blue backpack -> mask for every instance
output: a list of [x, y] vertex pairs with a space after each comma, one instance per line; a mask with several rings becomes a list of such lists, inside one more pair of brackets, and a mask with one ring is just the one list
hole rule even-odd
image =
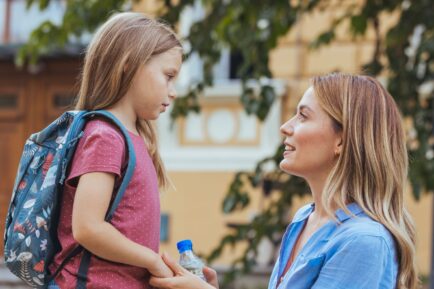
[[4, 242], [4, 254], [6, 264], [10, 271], [26, 282], [30, 286], [41, 288], [46, 286], [72, 257], [84, 251], [78, 274], [77, 288], [85, 288], [91, 254], [81, 246], [74, 249], [63, 261], [55, 273], [49, 272], [48, 267], [60, 247], [57, 235], [60, 202], [62, 197], [63, 187], [67, 172], [68, 166], [73, 157], [78, 141], [83, 134], [83, 129], [86, 122], [93, 117], [98, 116], [105, 117], [118, 126], [125, 137], [128, 151], [129, 161], [121, 184], [113, 202], [106, 215], [106, 221], [110, 221], [114, 212], [120, 201], [131, 178], [135, 167], [135, 156], [132, 142], [124, 126], [108, 111], [100, 110], [96, 111], [70, 111], [66, 112], [40, 132], [31, 135], [25, 144], [23, 153], [20, 161], [9, 208], [6, 219]]

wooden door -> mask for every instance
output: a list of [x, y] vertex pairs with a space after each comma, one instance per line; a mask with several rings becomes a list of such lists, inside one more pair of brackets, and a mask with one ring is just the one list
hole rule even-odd
[[76, 82], [79, 64], [78, 58], [68, 60], [52, 60], [45, 63], [44, 69], [35, 75], [30, 74], [25, 71], [16, 70], [12, 62], [0, 62], [0, 233], [1, 237], [0, 248], [0, 255], [3, 255], [3, 236], [6, 212], [8, 208], [19, 161], [25, 141], [31, 133], [41, 130], [56, 118], [69, 107], [76, 93]]
[[[0, 84], [0, 193], [0, 232], [3, 233], [5, 220], [6, 211], [9, 205], [11, 192], [15, 177], [20, 156], [20, 151], [23, 147], [23, 140], [25, 136], [26, 111], [25, 106], [25, 90], [23, 85], [23, 81], [11, 81], [7, 83], [1, 81]], [[4, 246], [2, 241], [0, 246]]]

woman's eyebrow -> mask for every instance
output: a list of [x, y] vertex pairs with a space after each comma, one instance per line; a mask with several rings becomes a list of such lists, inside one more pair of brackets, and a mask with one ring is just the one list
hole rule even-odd
[[297, 110], [300, 111], [305, 110], [303, 111], [313, 112], [313, 111], [309, 106], [305, 105], [302, 105], [298, 106]]

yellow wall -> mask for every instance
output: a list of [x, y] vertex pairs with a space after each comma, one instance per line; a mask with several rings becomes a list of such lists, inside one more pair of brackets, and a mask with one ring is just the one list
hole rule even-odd
[[408, 209], [414, 220], [416, 228], [417, 237], [416, 243], [416, 247], [417, 263], [421, 274], [428, 275], [430, 271], [431, 266], [430, 262], [431, 250], [431, 246], [432, 226], [431, 224], [433, 207], [432, 209], [432, 194], [428, 194], [423, 196], [420, 201], [416, 202], [409, 192], [405, 197], [405, 202]]

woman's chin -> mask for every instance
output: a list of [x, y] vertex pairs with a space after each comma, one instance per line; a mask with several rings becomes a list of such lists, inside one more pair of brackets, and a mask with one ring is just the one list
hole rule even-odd
[[284, 158], [280, 163], [279, 168], [284, 172], [291, 175], [298, 176], [297, 172], [294, 169], [293, 165], [286, 160]]

